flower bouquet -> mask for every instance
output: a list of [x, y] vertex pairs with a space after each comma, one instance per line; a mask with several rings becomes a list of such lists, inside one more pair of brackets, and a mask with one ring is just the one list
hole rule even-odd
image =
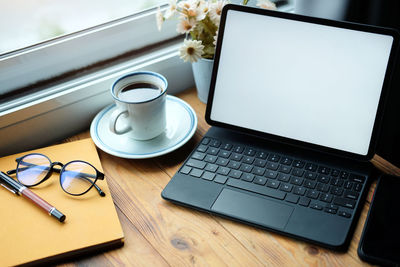
[[[201, 58], [209, 59], [213, 59], [215, 51], [216, 42], [222, 9], [229, 1], [223, 0], [180, 0], [170, 0], [168, 8], [163, 14], [159, 8], [156, 16], [158, 29], [161, 30], [162, 24], [166, 19], [176, 18], [178, 21], [177, 28], [177, 32], [188, 35], [180, 49], [180, 57], [186, 62], [195, 62]], [[268, 0], [257, 0], [257, 6], [263, 8], [274, 10], [276, 9], [275, 4]], [[246, 5], [249, 0], [244, 0], [242, 4]]]
[[[177, 32], [186, 35], [183, 44], [180, 48], [180, 57], [186, 62], [191, 62], [195, 81], [199, 99], [205, 103], [207, 102], [213, 64], [213, 61], [220, 19], [223, 7], [229, 2], [225, 0], [171, 0], [167, 9], [163, 14], [159, 8], [156, 16], [158, 29], [161, 30], [162, 25], [165, 20], [174, 18], [178, 20], [177, 27]], [[268, 0], [257, 0], [257, 6], [261, 8], [276, 10], [275, 4]], [[247, 5], [248, 0], [243, 0], [243, 4]]]

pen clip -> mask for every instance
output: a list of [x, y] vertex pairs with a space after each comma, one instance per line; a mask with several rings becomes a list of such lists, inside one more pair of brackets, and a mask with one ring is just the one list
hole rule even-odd
[[18, 192], [13, 189], [8, 187], [4, 184], [0, 183], [0, 185], [4, 187], [4, 188], [17, 195], [18, 195]]

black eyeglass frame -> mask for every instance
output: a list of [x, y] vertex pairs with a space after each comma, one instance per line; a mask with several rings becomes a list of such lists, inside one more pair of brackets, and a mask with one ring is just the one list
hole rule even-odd
[[[55, 162], [51, 161], [50, 158], [43, 154], [39, 153], [31, 153], [18, 158], [16, 158], [17, 168], [12, 170], [7, 171], [7, 174], [12, 175], [10, 174], [15, 174], [18, 181], [22, 184], [27, 187], [33, 187], [38, 185], [42, 183], [50, 178], [54, 171], [60, 174], [59, 182], [61, 187], [63, 191], [70, 195], [76, 196], [80, 196], [86, 193], [94, 187], [95, 187], [98, 192], [100, 196], [104, 197], [105, 194], [98, 185], [96, 185], [97, 180], [104, 180], [104, 173], [100, 172], [98, 169], [88, 162], [81, 160], [76, 160], [70, 161], [65, 164], [57, 161]], [[90, 177], [95, 179], [93, 181], [89, 180], [92, 185], [85, 191], [81, 193], [77, 194], [71, 193], [65, 190], [63, 186], [62, 187], [61, 176], [62, 173], [65, 169], [65, 167], [72, 163], [80, 162], [86, 164], [87, 164], [93, 168], [96, 172], [96, 177]], [[49, 162], [50, 166], [48, 171], [44, 178], [35, 184], [31, 185], [27, 185], [20, 181], [18, 176], [18, 172], [19, 166], [23, 159], [28, 156], [32, 156], [33, 155], [38, 155], [46, 158]], [[62, 168], [53, 168], [56, 166], [60, 166]], [[86, 176], [94, 176], [90, 174], [86, 174]], [[84, 178], [88, 180], [88, 177], [81, 177]]]

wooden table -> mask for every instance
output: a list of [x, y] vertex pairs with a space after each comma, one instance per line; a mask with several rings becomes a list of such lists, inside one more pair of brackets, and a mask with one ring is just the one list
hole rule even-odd
[[[65, 265], [94, 265], [98, 266], [111, 265], [166, 266], [198, 265], [223, 266], [245, 266], [276, 265], [285, 266], [318, 265], [357, 266], [366, 265], [357, 257], [357, 248], [375, 184], [371, 188], [347, 253], [338, 253], [306, 243], [225, 219], [190, 209], [175, 205], [162, 199], [160, 193], [178, 169], [185, 159], [209, 128], [204, 119], [205, 105], [198, 100], [195, 90], [191, 89], [177, 95], [191, 105], [196, 112], [198, 120], [198, 127], [196, 133], [190, 141], [178, 150], [166, 155], [152, 159], [140, 160], [132, 160], [119, 158], [98, 150], [106, 176], [125, 236], [125, 243], [123, 247], [103, 253], [77, 259]], [[400, 174], [397, 169], [376, 156], [373, 160], [374, 164], [387, 172]], [[88, 131], [66, 140], [70, 141], [90, 137]]]

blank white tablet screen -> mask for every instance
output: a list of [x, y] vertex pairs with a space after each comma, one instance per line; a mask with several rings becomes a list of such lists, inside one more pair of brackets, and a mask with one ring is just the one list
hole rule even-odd
[[229, 9], [224, 32], [212, 106], [210, 116], [212, 120], [254, 130], [362, 155], [367, 155], [381, 91], [393, 40], [392, 36], [358, 31], [242, 12]]

